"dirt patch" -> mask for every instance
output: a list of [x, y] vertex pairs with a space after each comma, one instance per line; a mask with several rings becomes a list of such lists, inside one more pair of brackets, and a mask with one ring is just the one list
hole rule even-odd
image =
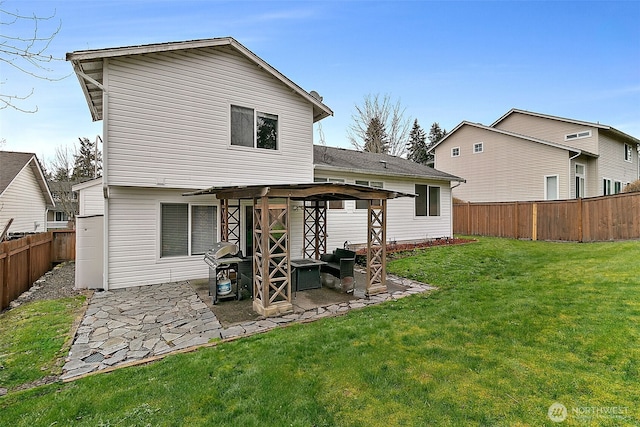
[[64, 298], [85, 294], [86, 290], [79, 290], [74, 288], [75, 284], [75, 262], [69, 261], [57, 265], [51, 270], [46, 273], [35, 282], [30, 289], [22, 294], [15, 300], [3, 311], [7, 311], [24, 303], [35, 301]]

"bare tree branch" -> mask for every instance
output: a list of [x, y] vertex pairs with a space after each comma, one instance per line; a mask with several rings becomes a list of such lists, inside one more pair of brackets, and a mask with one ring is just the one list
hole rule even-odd
[[362, 151], [364, 147], [367, 136], [367, 131], [372, 120], [376, 119], [383, 125], [386, 135], [388, 143], [388, 154], [396, 156], [403, 156], [406, 151], [406, 147], [411, 121], [404, 118], [405, 108], [402, 107], [400, 99], [393, 104], [388, 94], [382, 97], [378, 94], [369, 94], [364, 97], [362, 105], [355, 104], [355, 111], [352, 115], [352, 122], [347, 131], [347, 136], [350, 142], [355, 149]]
[[[51, 16], [25, 15], [17, 11], [13, 12], [2, 8], [2, 2], [0, 2], [0, 63], [6, 64], [22, 73], [38, 79], [50, 81], [59, 81], [69, 76], [52, 77], [51, 73], [55, 71], [51, 64], [58, 61], [64, 61], [64, 58], [58, 58], [46, 53], [53, 40], [61, 30], [61, 20], [56, 28], [50, 31], [41, 30], [40, 26], [55, 18], [55, 11]], [[36, 112], [39, 108], [26, 108], [19, 105], [23, 101], [29, 99], [33, 94], [33, 88], [29, 94], [8, 94], [3, 89], [0, 93], [0, 109], [12, 108], [18, 111], [30, 113]], [[24, 23], [30, 23], [31, 28], [28, 34], [14, 34], [15, 31], [21, 31]], [[0, 84], [6, 84], [7, 80], [3, 80]]]

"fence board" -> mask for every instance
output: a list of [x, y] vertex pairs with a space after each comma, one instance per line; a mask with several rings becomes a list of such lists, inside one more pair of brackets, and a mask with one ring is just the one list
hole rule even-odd
[[10, 302], [29, 289], [35, 280], [51, 269], [53, 263], [71, 260], [75, 259], [75, 231], [67, 231], [47, 232], [27, 236], [23, 238], [9, 241], [0, 244], [0, 310], [9, 306]]
[[563, 200], [559, 201], [475, 203], [454, 204], [453, 223], [455, 234], [464, 234], [542, 240], [579, 241], [598, 241], [640, 239], [640, 193], [631, 193], [585, 199]]

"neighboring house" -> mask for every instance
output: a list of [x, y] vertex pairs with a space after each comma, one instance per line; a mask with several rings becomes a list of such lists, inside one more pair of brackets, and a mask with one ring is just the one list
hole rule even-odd
[[46, 221], [47, 209], [55, 204], [40, 164], [35, 154], [31, 153], [0, 151], [0, 232], [1, 234], [12, 217], [13, 221], [7, 233], [21, 233], [46, 231]]
[[516, 109], [512, 109], [490, 126], [463, 121], [431, 149], [435, 154], [435, 168], [456, 175], [463, 175], [467, 182], [454, 190], [453, 196], [470, 202], [567, 199], [620, 193], [628, 183], [635, 181], [639, 177], [638, 148], [640, 140], [610, 126], [558, 117]]
[[[399, 157], [316, 145], [314, 149], [314, 181], [319, 182], [342, 182], [381, 188], [418, 195], [414, 198], [400, 198], [388, 201], [387, 232], [387, 240], [393, 242], [412, 241], [453, 236], [451, 211], [452, 207], [451, 182], [463, 182], [463, 179]], [[361, 244], [366, 243], [367, 202], [351, 200], [330, 202], [328, 208], [328, 247], [340, 247], [347, 241], [351, 244]]]
[[[103, 120], [103, 178], [73, 187], [79, 192], [80, 217], [104, 214], [103, 288], [111, 289], [206, 277], [209, 268], [203, 261], [203, 253], [221, 238], [221, 202], [210, 194], [184, 195], [212, 187], [313, 183], [314, 176], [313, 123], [333, 114], [316, 92], [307, 92], [232, 38], [212, 39], [74, 52], [66, 55], [78, 77], [94, 120]], [[457, 178], [421, 169], [415, 183], [431, 189], [433, 200], [440, 191], [439, 205], [432, 201], [432, 218], [417, 218], [424, 226], [416, 227], [415, 236], [393, 225], [394, 235], [388, 238], [451, 236], [449, 186]], [[407, 175], [383, 177], [382, 170], [370, 170], [361, 175], [345, 170], [332, 169], [331, 162], [316, 165], [316, 177], [368, 180], [416, 191]], [[303, 257], [303, 202], [294, 202], [290, 214], [290, 252], [292, 257]], [[240, 207], [241, 249], [246, 255], [252, 251], [252, 200], [241, 200]], [[332, 232], [330, 221], [335, 217], [332, 211], [328, 223], [331, 245], [340, 246], [347, 240], [367, 239], [360, 234]], [[413, 220], [413, 200], [408, 199], [400, 210], [406, 215], [406, 221]], [[365, 220], [359, 227], [365, 232], [367, 225]], [[389, 212], [389, 222], [397, 221]], [[426, 224], [433, 224], [432, 232]]]
[[60, 229], [73, 228], [73, 222], [78, 212], [78, 204], [77, 193], [72, 190], [73, 186], [79, 183], [76, 181], [49, 181], [48, 184], [55, 202], [55, 207], [49, 209], [47, 213], [47, 229]]

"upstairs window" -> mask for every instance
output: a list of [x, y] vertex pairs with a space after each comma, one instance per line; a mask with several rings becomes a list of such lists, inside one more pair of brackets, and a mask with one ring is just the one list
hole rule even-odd
[[256, 111], [254, 109], [233, 105], [231, 105], [231, 145], [276, 150], [278, 149], [278, 116], [273, 114]]
[[589, 130], [587, 131], [583, 131], [575, 133], [573, 133], [565, 135], [565, 141], [584, 138], [591, 137], [591, 131]]
[[455, 147], [451, 149], [451, 157], [458, 157], [460, 154], [460, 149], [459, 147]]
[[483, 143], [481, 142], [479, 143], [475, 143], [473, 149], [474, 154], [477, 153], [482, 153], [483, 151]]
[[632, 148], [630, 144], [626, 144], [625, 142], [624, 147], [624, 160], [628, 162], [632, 162]]

